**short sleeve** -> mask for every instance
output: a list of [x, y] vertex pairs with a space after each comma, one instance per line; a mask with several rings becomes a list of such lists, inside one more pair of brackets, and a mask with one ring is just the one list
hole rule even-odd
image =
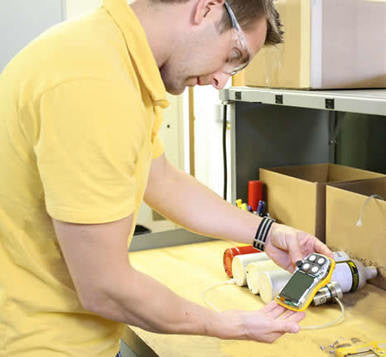
[[135, 172], [146, 133], [146, 124], [143, 116], [141, 103], [135, 91], [126, 84], [92, 79], [64, 83], [45, 93], [41, 98], [39, 104], [39, 133], [35, 147], [38, 169], [43, 185], [47, 212], [53, 218], [67, 222], [88, 224], [111, 222], [131, 215], [136, 208], [136, 197], [137, 185]]
[[154, 139], [153, 143], [152, 154], [152, 159], [155, 159], [161, 156], [164, 152], [165, 151], [163, 142], [162, 141], [158, 134], [157, 134]]
[[[161, 108], [159, 106], [155, 106], [154, 110], [155, 118], [152, 133], [152, 140], [153, 144], [152, 149], [152, 159], [155, 159], [159, 157], [163, 154], [165, 150], [164, 145], [160, 137], [159, 130], [161, 126], [162, 122], [162, 116], [163, 112]], [[163, 108], [170, 104], [166, 101], [164, 104]]]

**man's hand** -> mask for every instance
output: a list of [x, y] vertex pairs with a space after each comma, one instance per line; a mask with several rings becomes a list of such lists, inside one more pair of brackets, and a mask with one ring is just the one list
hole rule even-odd
[[233, 339], [250, 340], [268, 343], [271, 343], [286, 333], [295, 333], [299, 332], [300, 328], [298, 324], [305, 316], [305, 312], [296, 312], [288, 310], [273, 301], [261, 309], [254, 312], [232, 311], [227, 311], [223, 312], [226, 323], [224, 325], [236, 327], [236, 330], [227, 331], [226, 327], [224, 330], [224, 335], [220, 335], [219, 337], [225, 339]]
[[265, 246], [265, 251], [272, 260], [280, 266], [289, 271], [294, 271], [296, 261], [303, 259], [306, 256], [314, 252], [323, 254], [332, 258], [333, 258], [332, 252], [328, 248], [328, 247], [312, 235], [281, 224], [274, 223], [272, 227]]

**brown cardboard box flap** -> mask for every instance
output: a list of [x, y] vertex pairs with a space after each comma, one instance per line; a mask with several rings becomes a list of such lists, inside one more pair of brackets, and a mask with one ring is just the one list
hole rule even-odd
[[282, 174], [298, 178], [299, 179], [313, 182], [324, 183], [359, 180], [380, 177], [385, 175], [365, 170], [342, 165], [326, 163], [320, 163], [322, 164], [300, 165], [286, 166], [269, 168], [269, 170]]
[[[326, 243], [333, 249], [338, 249], [345, 250], [351, 257], [360, 259], [367, 265], [376, 265], [380, 273], [379, 278], [375, 281], [376, 285], [385, 289], [386, 257], [385, 251], [386, 235], [386, 203], [383, 199], [375, 198], [368, 199], [369, 195], [377, 194], [386, 199], [386, 177], [373, 179], [328, 185], [326, 189]], [[357, 226], [357, 222], [361, 217], [361, 226]]]
[[261, 170], [261, 176], [265, 185], [269, 213], [283, 223], [314, 234], [316, 211], [316, 186], [311, 182], [303, 181], [298, 178], [289, 176], [284, 176], [278, 173]]
[[384, 177], [375, 178], [373, 179], [364, 181], [360, 180], [361, 181], [343, 182], [333, 183], [329, 184], [329, 185], [349, 191], [357, 194], [366, 196], [366, 198], [372, 195], [376, 194], [386, 199], [386, 176]]

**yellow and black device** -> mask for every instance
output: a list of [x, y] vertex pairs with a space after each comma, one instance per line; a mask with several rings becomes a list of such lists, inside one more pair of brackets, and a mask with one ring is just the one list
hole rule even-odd
[[338, 357], [356, 357], [354, 356], [361, 357], [377, 357], [386, 356], [386, 341], [382, 342], [372, 342], [367, 344], [355, 345], [348, 347], [337, 348], [335, 351], [335, 356]]
[[296, 268], [292, 276], [276, 298], [275, 301], [286, 308], [295, 311], [304, 311], [309, 306], [318, 290], [325, 286], [331, 279], [332, 273], [335, 267], [335, 260], [321, 254], [313, 253], [304, 259], [296, 263]]

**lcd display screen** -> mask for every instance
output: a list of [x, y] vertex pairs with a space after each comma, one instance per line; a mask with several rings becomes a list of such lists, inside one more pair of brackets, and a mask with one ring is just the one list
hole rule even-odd
[[296, 302], [300, 299], [306, 289], [310, 287], [314, 281], [314, 278], [311, 277], [303, 272], [297, 271], [291, 278], [281, 292], [280, 295], [284, 297], [289, 300]]

